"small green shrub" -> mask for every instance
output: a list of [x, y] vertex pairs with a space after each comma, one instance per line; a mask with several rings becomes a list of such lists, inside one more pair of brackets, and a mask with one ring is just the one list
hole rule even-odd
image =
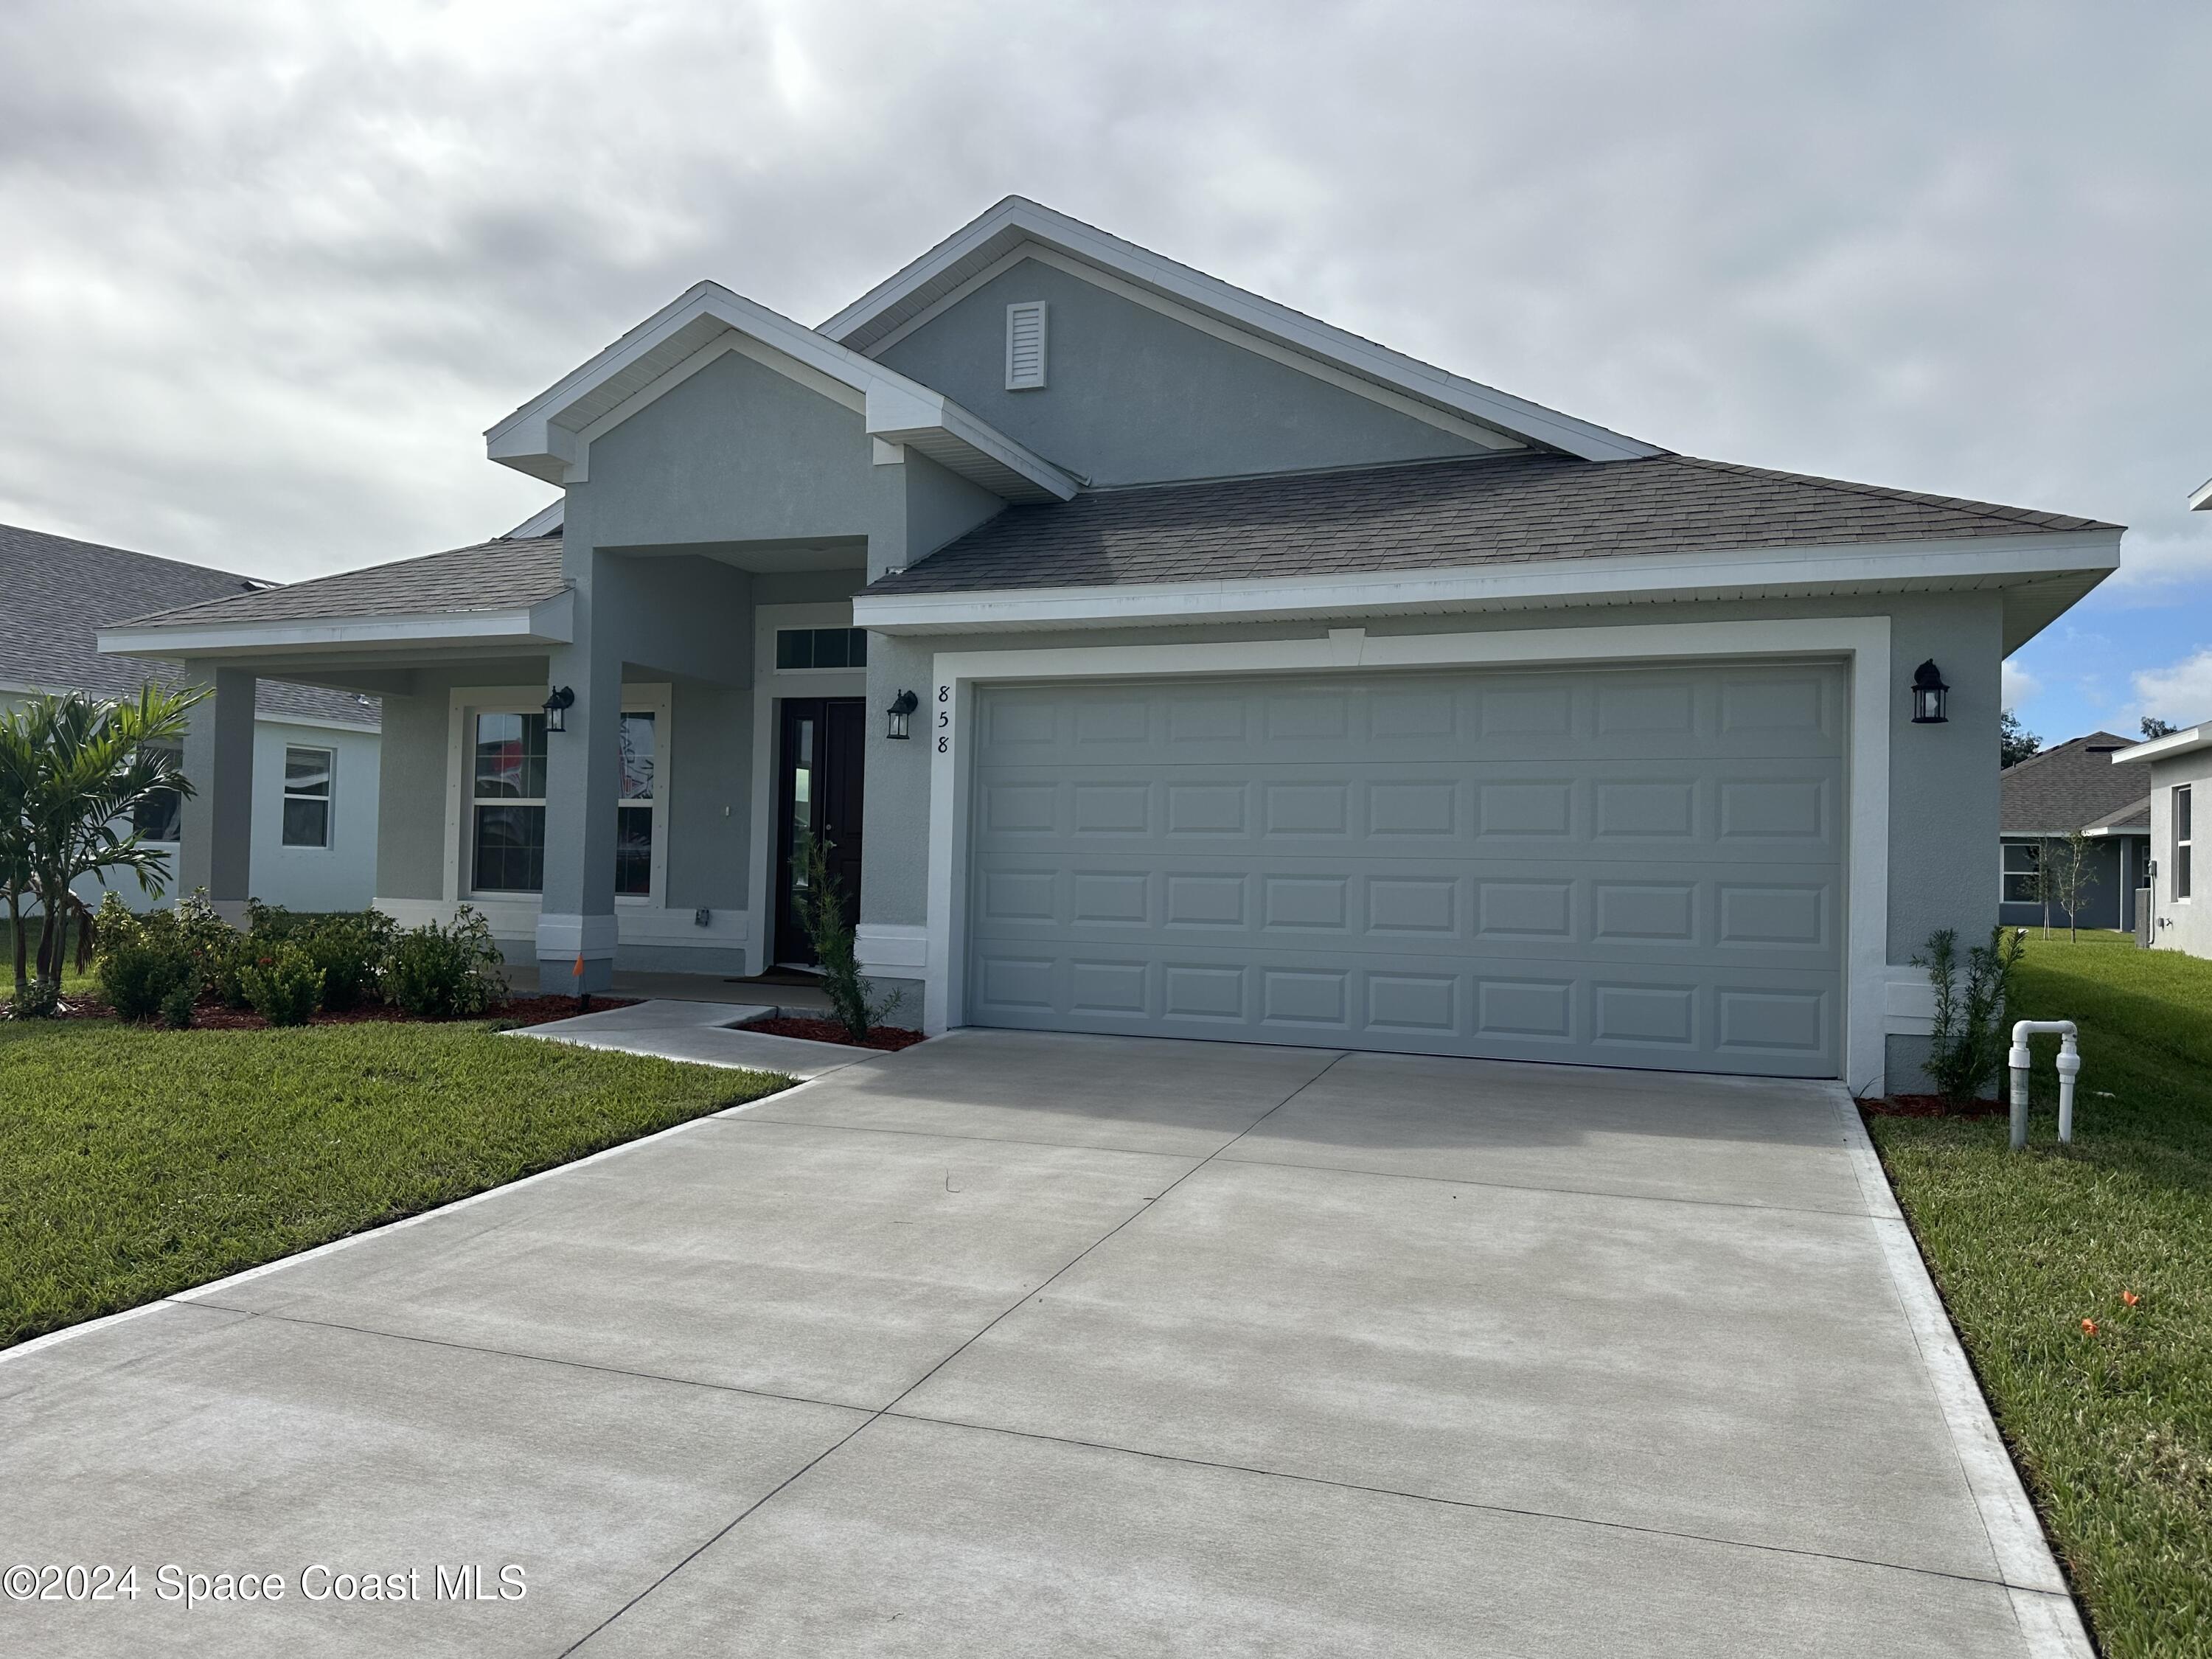
[[249, 1006], [275, 1026], [305, 1025], [320, 1004], [325, 976], [306, 950], [292, 941], [278, 939], [259, 947], [239, 969], [240, 982]]
[[173, 914], [179, 933], [195, 963], [204, 989], [232, 1010], [250, 1006], [240, 974], [252, 957], [247, 937], [217, 912], [202, 888], [179, 901]]
[[847, 900], [827, 859], [831, 845], [827, 837], [817, 836], [809, 842], [803, 860], [808, 890], [798, 906], [799, 921], [815, 952], [823, 976], [823, 988], [831, 1001], [833, 1015], [857, 1042], [901, 1004], [902, 992], [894, 992], [887, 997], [872, 997], [857, 964], [854, 927], [847, 916]]
[[191, 1026], [198, 994], [198, 987], [191, 981], [183, 981], [174, 986], [161, 1000], [160, 1012], [162, 1024], [173, 1030], [187, 1030]]
[[102, 997], [122, 1019], [143, 1022], [165, 1013], [168, 999], [182, 991], [196, 1000], [201, 988], [200, 970], [174, 911], [157, 910], [141, 915], [131, 912], [112, 891], [104, 897], [96, 921], [97, 949], [93, 967]]
[[1927, 1073], [1944, 1101], [1957, 1105], [1971, 1104], [2004, 1065], [2009, 1045], [2007, 1016], [2014, 972], [2024, 946], [2024, 931], [1994, 927], [1989, 942], [1968, 951], [1965, 985], [1959, 986], [1955, 929], [1941, 929], [1929, 936], [1924, 955], [1912, 957], [1913, 965], [1927, 967], [1936, 997], [1936, 1011]]
[[430, 1018], [472, 1018], [482, 1014], [507, 993], [501, 958], [486, 919], [463, 905], [450, 928], [432, 921], [393, 936], [380, 978], [386, 1000], [413, 1017]]
[[377, 996], [379, 972], [392, 947], [395, 929], [392, 919], [374, 908], [356, 913], [299, 914], [255, 901], [249, 903], [250, 933], [258, 946], [272, 941], [289, 941], [305, 951], [325, 975], [322, 1006], [331, 1012], [347, 1012]]

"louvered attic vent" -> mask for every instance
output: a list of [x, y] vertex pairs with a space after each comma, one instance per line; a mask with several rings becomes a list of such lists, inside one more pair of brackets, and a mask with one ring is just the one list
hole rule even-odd
[[1043, 301], [1009, 304], [1006, 315], [1006, 390], [1042, 389], [1046, 386], [1047, 307]]

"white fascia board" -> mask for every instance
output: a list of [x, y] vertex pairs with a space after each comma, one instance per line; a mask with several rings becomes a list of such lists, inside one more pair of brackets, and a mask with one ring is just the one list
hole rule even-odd
[[2102, 571], [2118, 566], [2118, 532], [2097, 532], [2007, 537], [1995, 548], [1986, 539], [1737, 550], [1684, 555], [1534, 560], [1481, 566], [1167, 584], [854, 596], [854, 624], [884, 633], [1268, 620], [1307, 615], [1401, 614], [1430, 611], [1580, 605], [1803, 592], [1867, 592], [1952, 585], [1996, 586], [2061, 571]]
[[1111, 271], [1243, 329], [1536, 444], [1592, 460], [1638, 459], [1663, 453], [1661, 448], [1455, 375], [1249, 292], [1022, 198], [1011, 196], [821, 325], [822, 334], [842, 341], [909, 296], [937, 283], [999, 239], [1018, 234]]
[[2117, 764], [2153, 761], [2212, 747], [2212, 724], [2206, 724], [2173, 732], [2163, 737], [2137, 744], [2115, 752], [2109, 757], [2111, 763]]
[[2212, 479], [2209, 479], [2195, 490], [2189, 498], [2191, 509], [2199, 511], [2212, 511]]
[[569, 643], [573, 638], [573, 597], [567, 591], [532, 605], [505, 610], [121, 628], [99, 630], [95, 639], [101, 653], [173, 659], [258, 654], [271, 651], [313, 650], [333, 647], [403, 648], [418, 645], [482, 644], [490, 646]]
[[583, 463], [586, 435], [604, 432], [642, 404], [635, 395], [609, 409], [575, 412], [589, 394], [669, 343], [684, 330], [710, 321], [859, 394], [866, 404], [871, 435], [911, 442], [932, 453], [927, 438], [939, 441], [938, 459], [1005, 495], [1010, 484], [1018, 500], [1069, 499], [1080, 485], [1072, 476], [925, 386], [879, 365], [827, 337], [714, 283], [702, 283], [485, 433], [489, 459], [562, 483]]
[[513, 540], [538, 538], [553, 534], [563, 526], [565, 517], [565, 495], [562, 495], [504, 533], [501, 539]]

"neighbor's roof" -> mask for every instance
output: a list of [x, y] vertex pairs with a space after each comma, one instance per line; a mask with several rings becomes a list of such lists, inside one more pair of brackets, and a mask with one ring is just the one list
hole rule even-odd
[[[140, 659], [101, 654], [96, 645], [96, 630], [119, 615], [261, 598], [290, 590], [269, 588], [241, 575], [12, 526], [0, 525], [0, 685], [58, 692], [78, 689], [106, 697], [134, 694], [149, 678], [173, 682], [177, 674]], [[256, 711], [264, 716], [314, 720], [375, 729], [381, 715], [376, 702], [341, 691], [264, 679], [258, 684]]]
[[199, 604], [118, 619], [110, 626], [173, 626], [189, 623], [231, 623], [454, 613], [521, 608], [552, 597], [562, 590], [562, 538], [556, 536], [498, 540]]
[[2096, 520], [1672, 455], [1607, 462], [1533, 453], [1088, 492], [1063, 505], [1011, 507], [968, 535], [866, 591], [872, 596], [1237, 580], [1462, 567], [1531, 560], [1977, 538], [2118, 528]]
[[2011, 834], [2063, 834], [2075, 829], [2129, 827], [2112, 819], [2126, 817], [2139, 805], [2147, 815], [2148, 803], [2143, 775], [2112, 766], [2112, 755], [2130, 746], [2129, 738], [2102, 732], [2080, 737], [2034, 755], [2001, 772], [2001, 830]]
[[2148, 835], [2151, 826], [2151, 804], [2149, 796], [2146, 795], [2136, 801], [2095, 820], [2084, 827], [2090, 834], [2105, 834], [2133, 832]]

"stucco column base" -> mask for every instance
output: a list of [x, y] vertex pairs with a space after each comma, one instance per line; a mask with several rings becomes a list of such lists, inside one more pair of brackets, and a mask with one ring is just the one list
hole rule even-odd
[[537, 926], [536, 948], [541, 993], [554, 994], [605, 991], [611, 988], [618, 934], [617, 917], [611, 914], [586, 915], [542, 913]]

